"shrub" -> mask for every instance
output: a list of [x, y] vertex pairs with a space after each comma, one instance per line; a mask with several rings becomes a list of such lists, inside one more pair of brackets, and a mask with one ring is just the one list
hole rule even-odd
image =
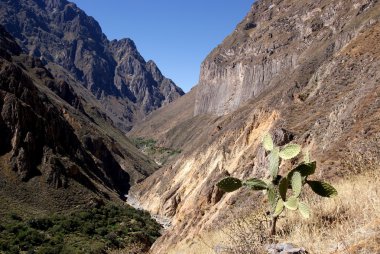
[[53, 226], [53, 222], [50, 219], [46, 218], [41, 218], [43, 219], [32, 219], [28, 221], [29, 226], [35, 229], [42, 230], [46, 230], [51, 227]]
[[17, 221], [22, 221], [22, 218], [18, 215], [14, 213], [11, 213], [10, 216], [11, 219]]

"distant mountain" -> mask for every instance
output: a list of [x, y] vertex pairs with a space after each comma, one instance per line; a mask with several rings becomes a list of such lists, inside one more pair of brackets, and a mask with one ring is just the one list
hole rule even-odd
[[0, 201], [5, 205], [0, 207], [0, 214], [8, 213], [21, 208], [25, 213], [39, 211], [61, 211], [90, 203], [95, 199], [104, 199], [121, 200], [129, 190], [130, 186], [145, 178], [157, 169], [157, 165], [139, 152], [123, 133], [113, 126], [112, 122], [97, 106], [95, 97], [89, 94], [85, 100], [72, 89], [76, 85], [54, 77], [44, 65], [42, 61], [26, 54], [6, 30], [0, 25]]
[[[73, 3], [63, 0], [2, 0], [0, 4], [0, 22], [5, 28], [30, 55], [39, 58], [43, 63], [47, 63], [47, 67], [52, 74], [67, 81], [74, 79], [88, 89], [101, 103], [105, 112], [119, 128], [125, 131], [129, 130], [134, 123], [156, 109], [182, 96], [184, 92], [169, 79], [165, 78], [153, 61], [146, 62], [137, 50], [133, 41], [129, 39], [109, 41], [102, 31], [97, 21], [93, 18], [88, 16]], [[63, 74], [62, 68], [66, 71]]]

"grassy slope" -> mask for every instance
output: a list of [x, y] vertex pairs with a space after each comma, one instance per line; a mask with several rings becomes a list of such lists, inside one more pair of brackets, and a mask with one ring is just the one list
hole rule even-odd
[[[366, 172], [360, 175], [350, 175], [343, 179], [337, 180], [334, 184], [338, 191], [339, 195], [332, 199], [321, 198], [310, 192], [306, 192], [304, 198], [311, 207], [312, 213], [310, 219], [302, 219], [297, 212], [288, 212], [285, 218], [279, 220], [278, 228], [280, 232], [278, 242], [290, 242], [296, 245], [305, 247], [312, 254], [333, 254], [380, 253], [380, 200], [378, 196], [380, 192], [380, 170]], [[253, 252], [262, 253], [262, 246], [252, 241], [264, 237], [268, 228], [267, 226], [259, 227], [264, 220], [264, 216], [258, 216], [256, 212], [243, 218], [231, 214], [234, 220], [231, 224], [218, 230], [205, 232], [192, 242], [184, 243], [178, 248], [169, 253], [175, 253], [186, 250], [187, 253], [211, 254], [218, 250], [222, 253], [242, 253], [239, 248]], [[257, 231], [258, 227], [266, 231]]]
[[280, 225], [280, 226], [290, 233], [280, 236], [280, 240], [287, 241], [303, 246], [312, 253], [334, 253], [338, 254], [349, 253], [380, 253], [380, 200], [378, 196], [380, 192], [380, 173], [378, 170], [363, 173], [362, 175], [353, 175], [340, 180], [336, 184], [339, 196], [333, 199], [321, 199], [313, 195], [309, 197], [313, 213], [312, 219], [300, 221], [300, 218], [294, 214]]

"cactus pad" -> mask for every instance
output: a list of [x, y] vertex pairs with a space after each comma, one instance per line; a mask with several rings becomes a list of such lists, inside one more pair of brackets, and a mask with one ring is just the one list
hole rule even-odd
[[300, 172], [295, 172], [292, 176], [291, 181], [293, 193], [294, 196], [298, 197], [300, 195], [302, 187], [302, 178]]
[[268, 151], [272, 151], [274, 147], [273, 141], [270, 134], [269, 133], [265, 135], [262, 142], [263, 144], [264, 149]]
[[268, 200], [270, 204], [272, 209], [274, 209], [276, 205], [278, 197], [278, 195], [276, 191], [273, 186], [269, 186], [267, 194], [268, 196]]
[[252, 189], [253, 190], [264, 190], [268, 189], [268, 185], [263, 181], [259, 179], [255, 178], [253, 178], [244, 182], [243, 185], [244, 185]]
[[279, 199], [277, 202], [273, 215], [275, 217], [279, 216], [282, 212], [284, 208], [284, 203], [282, 199]]
[[300, 153], [301, 149], [301, 147], [297, 144], [287, 144], [279, 153], [279, 155], [281, 158], [286, 160], [291, 159], [295, 157]]
[[298, 207], [298, 198], [294, 196], [291, 197], [290, 196], [286, 202], [284, 202], [285, 207], [290, 210], [296, 210]]
[[303, 217], [307, 219], [310, 217], [310, 208], [305, 203], [301, 202], [299, 202], [298, 209], [300, 213], [302, 216]]
[[282, 178], [279, 184], [279, 192], [282, 199], [284, 202], [286, 199], [286, 195], [289, 184], [288, 180], [285, 176], [284, 178]]
[[307, 182], [313, 191], [317, 194], [323, 197], [332, 197], [337, 195], [338, 193], [336, 189], [328, 183], [319, 181], [307, 181]]
[[273, 178], [277, 177], [279, 164], [279, 149], [278, 147], [274, 147], [269, 156], [269, 167], [271, 175]]
[[217, 187], [218, 187], [224, 191], [227, 192], [232, 192], [242, 187], [242, 183], [240, 179], [235, 178], [231, 177], [228, 177], [224, 179], [217, 183]]
[[303, 163], [299, 165], [293, 170], [291, 171], [297, 171], [301, 173], [301, 176], [306, 176], [311, 175], [315, 173], [316, 165], [316, 161], [309, 163]]

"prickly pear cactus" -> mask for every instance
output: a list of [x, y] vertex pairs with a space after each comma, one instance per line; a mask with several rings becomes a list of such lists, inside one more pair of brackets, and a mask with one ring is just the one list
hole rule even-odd
[[[244, 181], [233, 177], [228, 177], [217, 183], [218, 187], [226, 192], [233, 192], [243, 187], [247, 187], [255, 191], [263, 191], [267, 196], [270, 206], [270, 215], [273, 221], [272, 226], [275, 227], [277, 219], [287, 209], [293, 211], [298, 210], [301, 216], [306, 219], [310, 217], [310, 208], [305, 202], [301, 201], [303, 188], [307, 185], [311, 188], [314, 193], [323, 197], [333, 197], [338, 194], [335, 188], [331, 185], [325, 182], [310, 180], [307, 179], [316, 172], [316, 161], [310, 162], [310, 155], [308, 150], [304, 154], [304, 162], [292, 169], [284, 176], [278, 175], [281, 160], [289, 160], [297, 157], [301, 151], [301, 147], [297, 144], [288, 144], [282, 147], [276, 146], [270, 134], [263, 136], [263, 147], [268, 153], [269, 166], [268, 168], [270, 179], [264, 179], [252, 178]], [[275, 232], [272, 228], [271, 233]]]

